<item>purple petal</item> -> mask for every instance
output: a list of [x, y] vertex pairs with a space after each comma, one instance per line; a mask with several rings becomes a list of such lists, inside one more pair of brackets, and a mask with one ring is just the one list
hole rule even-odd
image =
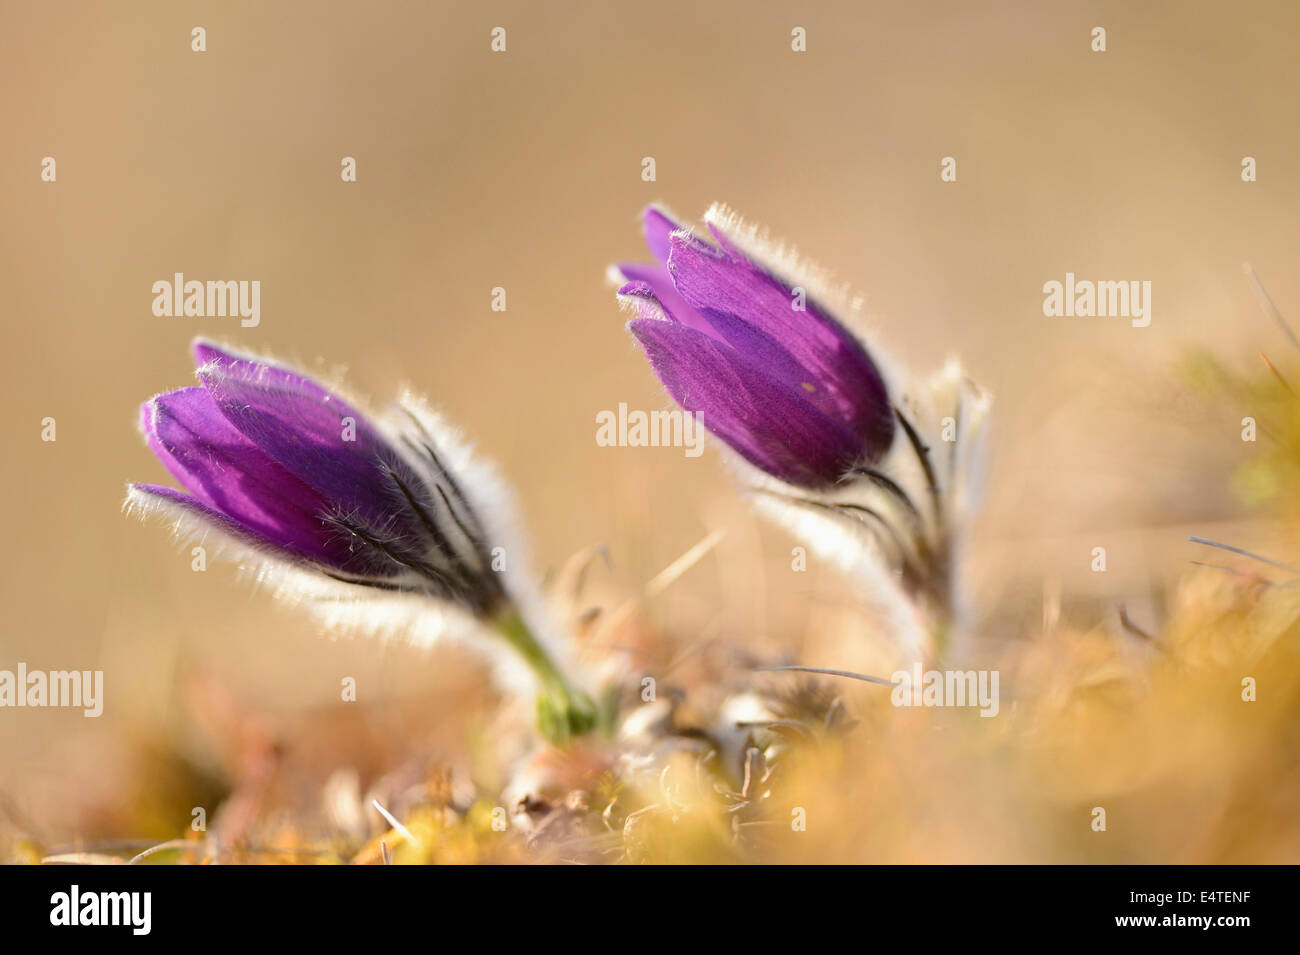
[[169, 505], [179, 507], [201, 522], [212, 526], [250, 547], [261, 548], [273, 543], [257, 531], [191, 495], [169, 487], [144, 483], [134, 483], [129, 485], [132, 491], [153, 498], [159, 499]]
[[338, 511], [363, 520], [371, 527], [399, 536], [422, 534], [418, 527], [393, 526], [394, 517], [410, 513], [401, 503], [399, 491], [389, 476], [389, 469], [401, 466], [399, 457], [364, 415], [312, 380], [287, 369], [227, 353], [207, 344], [199, 354], [207, 361], [197, 374], [212, 400], [231, 425], [269, 457], [332, 503]]
[[670, 235], [682, 227], [657, 206], [648, 206], [643, 213], [643, 232], [647, 246], [656, 260], [661, 263], [666, 263], [668, 256]]
[[672, 397], [686, 410], [699, 413], [702, 424], [753, 465], [794, 485], [815, 488], [831, 485], [855, 464], [862, 450], [859, 440], [800, 394], [772, 376], [756, 362], [723, 342], [682, 325], [651, 319], [635, 319], [627, 326], [642, 344], [654, 370]]
[[294, 388], [309, 392], [324, 401], [333, 397], [329, 391], [309, 378], [294, 371], [227, 348], [205, 339], [196, 339], [192, 346], [196, 363], [200, 372], [206, 367], [214, 367], [230, 370], [237, 366], [242, 369], [244, 374], [255, 374], [263, 380], [281, 386]]
[[655, 295], [653, 288], [648, 283], [637, 281], [630, 281], [619, 288], [617, 294], [620, 299], [625, 299], [634, 305], [642, 317], [668, 321], [673, 321]]
[[[713, 311], [706, 317], [692, 311], [704, 326], [695, 329], [732, 346], [762, 367], [771, 376], [785, 383], [789, 388], [803, 391], [814, 404], [816, 388], [808, 379], [809, 373], [781, 346], [756, 328], [731, 315]], [[619, 296], [636, 301], [641, 317], [674, 322], [674, 317], [657, 297], [657, 290], [647, 282], [633, 281], [619, 289]]]
[[[669, 239], [668, 272], [685, 302], [709, 320], [717, 334], [741, 351], [762, 345], [756, 356], [787, 382], [803, 389], [812, 403], [860, 438], [867, 457], [877, 457], [887, 450], [894, 437], [895, 421], [884, 379], [856, 338], [810, 300], [804, 312], [793, 309], [793, 290], [746, 260], [738, 260], [700, 241], [673, 234]], [[789, 354], [790, 362], [774, 357], [773, 348]], [[791, 368], [803, 369], [795, 378], [791, 378]], [[744, 332], [745, 325], [754, 330], [759, 337]]]
[[[621, 263], [618, 268], [629, 282], [643, 283], [652, 290], [654, 297], [670, 319], [706, 333], [711, 333], [711, 323], [686, 301], [677, 290], [667, 268], [672, 234], [683, 228], [662, 210], [650, 205], [643, 212], [643, 230], [647, 246], [657, 262], [648, 264], [640, 263]], [[687, 234], [679, 237], [679, 241], [695, 244], [706, 250], [707, 244]]]
[[228, 422], [202, 387], [190, 387], [159, 396], [142, 405], [142, 430], [151, 449], [200, 505], [226, 515], [229, 520], [266, 543], [299, 556], [339, 567], [348, 565], [352, 557], [338, 532], [321, 518], [330, 511], [328, 500], [275, 462]]
[[675, 288], [665, 266], [633, 263], [617, 266], [628, 282], [641, 287], [634, 293], [620, 290], [620, 294], [633, 294], [653, 299], [656, 305], [664, 311], [665, 317], [705, 333], [710, 333], [712, 326], [707, 318], [688, 305]]

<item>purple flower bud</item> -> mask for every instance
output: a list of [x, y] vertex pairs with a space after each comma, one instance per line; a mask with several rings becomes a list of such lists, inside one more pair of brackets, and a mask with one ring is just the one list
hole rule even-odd
[[719, 247], [688, 233], [657, 209], [648, 208], [643, 219], [647, 244], [658, 263], [651, 265], [626, 264], [618, 266], [627, 282], [619, 292], [641, 315], [627, 324], [668, 392], [685, 410], [699, 414], [703, 425], [754, 466], [790, 484], [815, 490], [833, 485], [855, 467], [880, 460], [891, 447], [897, 426], [885, 379], [856, 337], [819, 305], [740, 251], [720, 230], [712, 229]]
[[159, 395], [142, 406], [142, 427], [147, 443], [185, 490], [144, 484], [131, 485], [130, 503], [192, 518], [259, 552], [345, 582], [388, 590], [430, 593], [483, 616], [497, 612], [507, 601], [498, 574], [494, 573], [483, 523], [440, 456], [436, 439], [413, 413], [399, 425], [375, 421], [311, 379], [289, 369], [198, 342], [195, 347], [200, 385]]

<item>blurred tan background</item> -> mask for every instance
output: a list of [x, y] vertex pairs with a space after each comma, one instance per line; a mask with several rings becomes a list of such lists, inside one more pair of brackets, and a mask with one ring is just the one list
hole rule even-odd
[[[1231, 361], [1286, 347], [1241, 276], [1249, 260], [1283, 310], [1296, 314], [1300, 143], [1295, 114], [1300, 6], [1278, 3], [656, 2], [36, 4], [0, 3], [0, 283], [4, 289], [4, 553], [0, 560], [0, 668], [104, 668], [107, 704], [99, 721], [66, 711], [0, 711], [0, 790], [59, 834], [84, 829], [82, 788], [112, 777], [117, 740], [174, 723], [180, 674], [196, 666], [250, 708], [303, 714], [336, 701], [341, 673], [378, 698], [430, 700], [449, 748], [467, 721], [455, 687], [483, 685], [485, 673], [464, 655], [320, 640], [311, 624], [249, 589], [219, 563], [197, 575], [161, 528], [125, 520], [119, 510], [126, 480], [168, 481], [136, 433], [136, 405], [155, 392], [192, 383], [188, 341], [200, 333], [326, 369], [346, 365], [349, 385], [380, 402], [409, 382], [453, 417], [516, 485], [540, 573], [592, 543], [609, 546], [618, 583], [633, 589], [718, 525], [732, 530], [723, 546], [666, 597], [665, 619], [760, 641], [798, 632], [837, 583], [831, 574], [736, 575], [725, 556], [759, 549], [787, 571], [790, 541], [751, 522], [713, 454], [689, 460], [679, 450], [597, 448], [593, 434], [600, 409], [661, 407], [666, 399], [628, 337], [603, 273], [608, 262], [644, 257], [637, 212], [654, 199], [693, 219], [716, 199], [767, 225], [864, 294], [885, 348], [919, 372], [956, 353], [997, 397], [996, 450], [971, 567], [980, 605], [1049, 578], [1071, 588], [1130, 595], [1187, 566], [1186, 533], [1236, 519], [1225, 478], [1243, 453], [1233, 415], [1210, 421], [1169, 375], [1188, 343], [1211, 344]], [[1151, 280], [1154, 318], [1146, 330], [1115, 319], [1045, 319], [1041, 286], [1069, 270], [1081, 278]], [[261, 326], [243, 330], [234, 319], [154, 318], [150, 285], [179, 271], [191, 278], [262, 281]], [[1088, 550], [1109, 545], [1111, 574], [1088, 574]], [[957, 157], [958, 182], [939, 182], [941, 157]], [[341, 157], [356, 156], [359, 182], [340, 182]], [[493, 26], [507, 28], [508, 52], [489, 51]], [[1107, 28], [1108, 52], [1090, 52], [1092, 27]], [[507, 288], [508, 312], [489, 310], [492, 287]], [[42, 417], [57, 418], [57, 443], [40, 442]], [[1260, 181], [1242, 183], [1240, 162], [1255, 156]], [[807, 53], [790, 51], [792, 27], [807, 29]], [[42, 157], [57, 159], [57, 183], [40, 181]], [[207, 29], [207, 52], [190, 51], [192, 27]], [[656, 158], [657, 182], [641, 181], [641, 157]]]

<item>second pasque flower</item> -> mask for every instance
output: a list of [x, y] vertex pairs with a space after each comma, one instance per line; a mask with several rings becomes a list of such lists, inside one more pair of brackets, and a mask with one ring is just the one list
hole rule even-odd
[[660, 210], [652, 207], [644, 213], [644, 232], [656, 264], [623, 264], [618, 267], [626, 281], [619, 294], [640, 313], [627, 326], [644, 348], [654, 370], [673, 398], [749, 463], [789, 484], [814, 489], [832, 486], [858, 464], [877, 460], [888, 451], [895, 437], [895, 418], [884, 376], [858, 340], [802, 289], [788, 284], [741, 253], [716, 229], [717, 247], [683, 229]]

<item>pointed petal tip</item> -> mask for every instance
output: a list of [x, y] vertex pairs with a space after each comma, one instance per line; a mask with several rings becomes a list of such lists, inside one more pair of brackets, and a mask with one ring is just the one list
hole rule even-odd
[[196, 362], [195, 375], [201, 388], [213, 394], [213, 390], [222, 382], [234, 377], [250, 381], [264, 381], [271, 373], [272, 366], [266, 362], [253, 356], [233, 350], [209, 340], [196, 340], [192, 346]]
[[633, 321], [653, 321], [659, 323], [673, 323], [674, 319], [662, 302], [653, 286], [649, 283], [641, 280], [632, 280], [618, 290], [618, 300], [624, 308], [634, 311], [639, 317]]
[[674, 335], [674, 332], [683, 331], [684, 327], [675, 322], [651, 315], [643, 315], [628, 321], [624, 327], [645, 347], [667, 344], [666, 338], [678, 342], [682, 336]]
[[129, 498], [136, 497], [149, 497], [173, 499], [183, 497], [187, 498], [192, 497], [188, 492], [168, 486], [145, 482], [138, 482], [132, 481], [125, 484]]
[[654, 297], [654, 293], [649, 283], [641, 280], [631, 280], [622, 285], [616, 293], [620, 296], [643, 296]]
[[705, 255], [717, 259], [725, 259], [727, 255], [723, 251], [690, 232], [685, 230], [681, 230], [672, 233], [666, 237], [666, 253], [663, 261], [672, 275], [674, 259], [683, 255], [696, 254]]
[[196, 336], [191, 343], [191, 350], [196, 363], [200, 367], [216, 362], [223, 362], [237, 360], [237, 356], [229, 349], [215, 340], [202, 336]]
[[646, 345], [646, 341], [642, 329], [642, 325], [655, 320], [641, 317], [628, 320], [625, 324], [625, 328], [637, 341], [644, 349]]
[[169, 411], [169, 405], [176, 401], [182, 400], [190, 393], [203, 390], [198, 386], [187, 386], [189, 387], [159, 393], [139, 404], [138, 428], [150, 443], [157, 441], [160, 419]]
[[126, 493], [122, 506], [124, 511], [131, 512], [138, 510], [146, 510], [158, 502], [176, 502], [182, 499], [192, 499], [191, 496], [182, 491], [170, 487], [143, 482], [127, 482], [126, 487]]
[[139, 405], [141, 429], [148, 435], [156, 432], [162, 418], [169, 415], [173, 417], [195, 408], [200, 404], [210, 404], [204, 388], [198, 384], [156, 394]]
[[642, 214], [643, 235], [648, 248], [656, 260], [665, 263], [668, 253], [670, 236], [685, 229], [665, 207], [657, 203], [644, 207]]

